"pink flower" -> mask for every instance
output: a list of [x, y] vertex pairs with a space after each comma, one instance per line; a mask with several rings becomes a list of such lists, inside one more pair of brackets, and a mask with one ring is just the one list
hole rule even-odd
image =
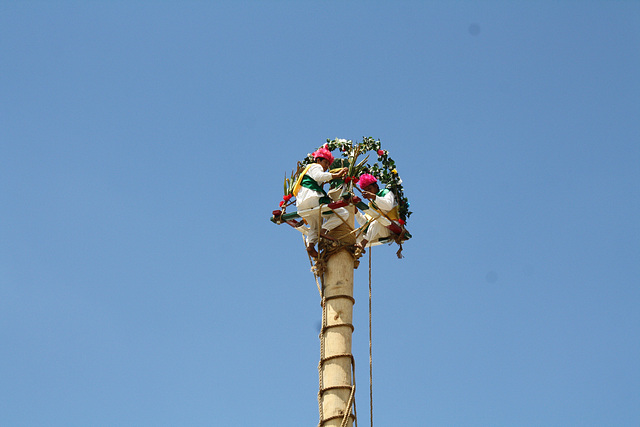
[[377, 151], [378, 156], [382, 157], [384, 154], [384, 150], [381, 150], [381, 149]]

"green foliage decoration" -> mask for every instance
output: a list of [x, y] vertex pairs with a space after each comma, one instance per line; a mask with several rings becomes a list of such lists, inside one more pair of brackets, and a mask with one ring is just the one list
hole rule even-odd
[[[345, 184], [343, 195], [353, 192], [353, 188], [358, 177], [364, 173], [369, 173], [378, 179], [381, 187], [387, 188], [395, 194], [398, 205], [399, 216], [405, 224], [411, 215], [409, 199], [405, 196], [401, 178], [398, 173], [395, 162], [389, 155], [388, 151], [382, 149], [380, 140], [369, 137], [363, 137], [362, 142], [355, 143], [351, 140], [341, 139], [327, 139], [324, 147], [331, 151], [338, 150], [342, 158], [336, 158], [332, 164], [330, 169], [337, 169], [348, 166], [348, 172], [346, 178], [334, 180], [330, 184], [333, 189]], [[296, 170], [291, 173], [290, 177], [285, 176], [284, 186], [285, 206], [292, 203], [291, 199], [293, 187], [299, 175], [307, 165], [316, 162], [312, 154], [308, 153], [306, 157], [297, 163]], [[377, 157], [377, 161], [371, 165], [367, 162], [370, 156], [368, 152], [373, 152]], [[363, 160], [357, 161], [361, 155], [366, 155]]]

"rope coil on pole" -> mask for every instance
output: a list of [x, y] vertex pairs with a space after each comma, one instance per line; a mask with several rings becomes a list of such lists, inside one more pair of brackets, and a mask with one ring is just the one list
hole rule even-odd
[[[335, 254], [344, 250], [352, 257], [354, 269], [360, 264], [358, 260], [362, 255], [362, 250], [353, 244], [361, 228], [355, 229], [339, 215], [342, 224], [334, 229], [330, 236], [319, 229], [318, 258], [309, 255], [310, 264], [321, 299], [322, 315], [322, 322], [320, 334], [320, 349], [321, 357], [318, 365], [319, 387], [318, 395], [319, 419], [318, 427], [323, 427], [326, 422], [335, 419], [341, 419], [341, 427], [347, 427], [351, 418], [358, 426], [355, 396], [356, 385], [355, 360], [352, 352], [326, 355], [328, 349], [326, 341], [328, 332], [333, 329], [344, 327], [350, 329], [352, 334], [355, 326], [349, 321], [329, 324], [329, 311], [334, 309], [330, 301], [339, 300], [349, 301], [352, 308], [355, 303], [353, 296], [339, 291], [335, 295], [325, 295], [325, 273], [329, 259]], [[348, 362], [337, 362], [339, 366], [343, 366], [351, 371], [351, 384], [331, 385], [326, 385], [324, 376], [327, 369], [326, 363], [346, 357]], [[346, 407], [339, 409], [337, 413], [325, 414], [324, 409], [327, 399], [326, 392], [335, 391], [341, 399], [346, 399]], [[349, 390], [348, 395], [342, 394], [339, 390]], [[332, 321], [338, 320], [339, 310], [334, 319], [332, 316]], [[338, 303], [338, 307], [343, 303]]]
[[[336, 295], [328, 297], [323, 295], [321, 304], [322, 306], [322, 323], [320, 335], [320, 347], [321, 357], [318, 365], [319, 379], [319, 385], [318, 400], [320, 417], [318, 427], [320, 427], [326, 422], [335, 419], [342, 419], [342, 427], [346, 426], [349, 418], [352, 418], [355, 422], [355, 426], [357, 427], [357, 417], [355, 401], [355, 359], [352, 353], [344, 353], [325, 356], [325, 332], [329, 329], [337, 327], [349, 327], [353, 332], [354, 326], [350, 323], [342, 323], [327, 325], [327, 317], [326, 302], [331, 299], [344, 298], [355, 301], [352, 297], [343, 295]], [[325, 363], [331, 360], [339, 359], [340, 358], [347, 358], [350, 360], [352, 375], [352, 385], [337, 385], [324, 387], [323, 368]], [[345, 410], [343, 415], [337, 415], [324, 418], [322, 399], [325, 392], [339, 389], [346, 389], [351, 390], [350, 396]], [[353, 413], [350, 411], [353, 406]], [[324, 282], [322, 288], [324, 291]]]
[[[335, 295], [325, 295], [325, 288], [324, 265], [318, 269], [318, 263], [325, 263], [331, 255], [341, 249], [347, 249], [354, 246], [342, 243], [319, 246], [320, 252], [316, 264], [312, 270], [317, 279], [319, 275], [321, 279], [321, 294], [322, 322], [320, 334], [320, 350], [321, 354], [318, 366], [319, 383], [318, 400], [320, 419], [317, 427], [321, 427], [330, 420], [341, 419], [341, 426], [346, 427], [350, 419], [354, 421], [357, 427], [357, 416], [355, 400], [355, 359], [352, 353], [343, 353], [333, 354], [328, 356], [325, 354], [327, 349], [325, 341], [327, 332], [334, 328], [347, 327], [353, 332], [355, 328], [353, 324], [349, 322], [341, 322], [332, 324], [328, 324], [328, 308], [327, 303], [333, 300], [338, 300], [342, 299], [351, 302], [352, 307], [355, 303], [355, 299], [350, 295], [340, 293]], [[339, 359], [344, 358], [348, 359], [351, 367], [351, 384], [325, 386], [324, 375], [325, 364], [330, 361]], [[333, 390], [350, 390], [349, 397], [346, 403], [346, 407], [337, 414], [330, 414], [325, 418], [323, 403], [324, 394]], [[354, 252], [348, 250], [351, 256], [355, 258]]]

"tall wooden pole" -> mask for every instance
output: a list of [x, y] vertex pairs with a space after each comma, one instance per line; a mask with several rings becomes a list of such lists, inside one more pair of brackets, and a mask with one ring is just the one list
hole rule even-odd
[[[320, 408], [321, 414], [320, 427], [342, 427], [345, 413], [349, 413], [345, 426], [353, 427], [353, 408], [355, 404], [355, 390], [353, 377], [352, 334], [354, 328], [352, 323], [354, 299], [353, 294], [354, 268], [354, 259], [351, 253], [346, 249], [342, 249], [328, 257], [324, 277], [324, 298], [323, 327], [321, 333], [321, 343], [322, 351], [320, 365]], [[344, 235], [351, 231], [345, 226], [334, 229], [331, 235], [345, 243]], [[349, 206], [350, 216], [348, 223], [353, 227], [354, 221], [353, 206]], [[356, 243], [351, 235], [351, 241], [346, 242], [350, 244]]]

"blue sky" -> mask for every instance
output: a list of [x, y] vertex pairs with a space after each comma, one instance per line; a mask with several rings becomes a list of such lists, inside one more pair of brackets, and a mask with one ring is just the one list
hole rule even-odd
[[[404, 260], [396, 260], [393, 246], [373, 248], [374, 423], [381, 426], [635, 426], [640, 424], [640, 121], [640, 3], [631, 1], [451, 2], [266, 1], [214, 2], [24, 2], [0, 2], [0, 424], [19, 426], [291, 426], [316, 425], [320, 310], [317, 291], [298, 232], [267, 220], [281, 198], [282, 175], [327, 138], [378, 138], [396, 161], [414, 212], [407, 226], [415, 237], [405, 245]], [[364, 264], [356, 272], [354, 319], [359, 421], [368, 426], [367, 272]]]

